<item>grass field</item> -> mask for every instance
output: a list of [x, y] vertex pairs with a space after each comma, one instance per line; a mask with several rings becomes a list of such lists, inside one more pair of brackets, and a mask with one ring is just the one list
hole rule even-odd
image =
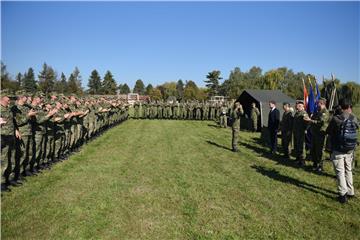
[[[211, 122], [140, 120], [129, 120], [83, 147], [79, 153], [38, 176], [29, 178], [25, 184], [2, 196], [2, 220], [1, 227], [2, 239], [360, 239], [360, 198], [353, 199], [347, 205], [342, 205], [336, 201], [336, 184], [332, 167], [330, 161], [325, 162], [325, 175], [319, 175], [296, 167], [292, 161], [284, 161], [280, 158], [270, 158], [262, 144], [257, 133], [241, 132], [239, 153], [231, 153], [231, 129], [219, 129]], [[360, 171], [357, 171], [354, 179], [356, 191], [360, 188]]]

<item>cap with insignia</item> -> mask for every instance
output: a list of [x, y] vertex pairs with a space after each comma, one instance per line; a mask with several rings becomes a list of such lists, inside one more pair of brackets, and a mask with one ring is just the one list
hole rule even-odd
[[322, 97], [319, 99], [319, 102], [323, 102], [326, 103], [327, 101], [327, 99]]
[[300, 100], [296, 100], [296, 104], [304, 104], [304, 100], [302, 100], [298, 99]]

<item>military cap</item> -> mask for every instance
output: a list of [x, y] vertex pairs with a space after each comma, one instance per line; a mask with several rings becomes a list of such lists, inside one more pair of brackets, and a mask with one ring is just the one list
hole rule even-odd
[[296, 100], [296, 104], [304, 104], [304, 100]]
[[327, 99], [326, 98], [322, 98], [322, 97], [318, 100], [326, 103], [327, 101]]

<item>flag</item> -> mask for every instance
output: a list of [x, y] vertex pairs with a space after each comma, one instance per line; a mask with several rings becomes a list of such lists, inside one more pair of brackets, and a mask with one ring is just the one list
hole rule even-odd
[[310, 88], [308, 98], [308, 104], [307, 111], [309, 115], [313, 114], [316, 111], [315, 98], [313, 89], [310, 78], [308, 78], [309, 84], [310, 84]]
[[304, 79], [302, 79], [303, 81], [303, 88], [304, 100], [304, 104], [305, 110], [307, 110], [308, 100], [308, 94], [305, 83]]
[[318, 84], [315, 78], [316, 90], [316, 103], [320, 100], [321, 96], [321, 94], [319, 90]]

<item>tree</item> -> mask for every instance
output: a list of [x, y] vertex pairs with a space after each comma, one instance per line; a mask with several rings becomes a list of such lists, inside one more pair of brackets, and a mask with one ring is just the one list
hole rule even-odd
[[37, 84], [35, 78], [35, 76], [33, 68], [30, 67], [26, 73], [24, 75], [22, 84], [22, 88], [27, 92], [33, 93], [36, 92], [37, 88]]
[[42, 71], [40, 72], [38, 76], [39, 80], [39, 86], [43, 93], [47, 94], [54, 90], [54, 87], [56, 79], [56, 74], [52, 67], [47, 65], [46, 62], [45, 64], [44, 62]]
[[120, 92], [120, 94], [129, 94], [131, 92], [129, 86], [125, 83], [126, 84], [121, 84], [123, 85], [119, 86]]
[[104, 78], [102, 85], [102, 93], [104, 94], [111, 95], [115, 95], [116, 93], [117, 86], [116, 82], [113, 77], [112, 73], [108, 70], [105, 75]]
[[140, 79], [138, 79], [135, 84], [133, 91], [133, 93], [137, 93], [141, 95], [144, 95], [145, 91], [145, 87], [143, 81]]
[[187, 100], [193, 100], [197, 99], [198, 90], [199, 90], [196, 84], [192, 80], [188, 80], [190, 81], [187, 81], [184, 90], [184, 99]]
[[19, 90], [22, 86], [23, 78], [23, 75], [19, 72], [16, 77], [16, 80], [18, 88]]
[[102, 89], [102, 85], [101, 78], [97, 70], [93, 70], [91, 73], [88, 83], [89, 90], [89, 94], [100, 94]]
[[150, 95], [151, 92], [153, 88], [152, 84], [148, 84], [146, 88], [145, 95]]
[[66, 93], [67, 88], [67, 84], [66, 77], [63, 72], [62, 74], [61, 72], [61, 76], [60, 79], [55, 82], [55, 86], [54, 88], [55, 92], [60, 93]]
[[217, 95], [219, 91], [219, 85], [220, 87], [219, 80], [223, 79], [220, 76], [221, 72], [217, 70], [215, 70], [213, 71], [208, 73], [207, 77], [206, 75], [207, 80], [203, 81], [206, 83], [206, 87], [209, 88], [209, 95], [212, 96]]
[[162, 99], [162, 95], [160, 89], [158, 88], [154, 88], [150, 91], [149, 95], [151, 99], [157, 101], [155, 100], [159, 100]]
[[83, 93], [81, 85], [81, 78], [79, 69], [76, 66], [74, 70], [70, 75], [68, 81], [67, 87], [67, 91], [68, 93], [72, 93], [80, 95]]
[[348, 82], [346, 83], [341, 85], [340, 91], [341, 97], [350, 101], [351, 101], [352, 105], [355, 105], [360, 102], [360, 85], [354, 82]]
[[7, 71], [6, 66], [2, 61], [1, 63], [1, 89], [8, 89], [10, 92], [15, 93], [16, 90], [18, 90], [18, 85], [17, 81], [12, 80], [12, 79]]
[[182, 80], [180, 78], [177, 82], [176, 87], [177, 93], [177, 97], [180, 101], [183, 97], [184, 95], [184, 84]]
[[168, 97], [172, 96], [176, 96], [177, 94], [176, 83], [174, 82], [166, 82], [158, 87], [162, 94], [164, 100], [168, 99]]

